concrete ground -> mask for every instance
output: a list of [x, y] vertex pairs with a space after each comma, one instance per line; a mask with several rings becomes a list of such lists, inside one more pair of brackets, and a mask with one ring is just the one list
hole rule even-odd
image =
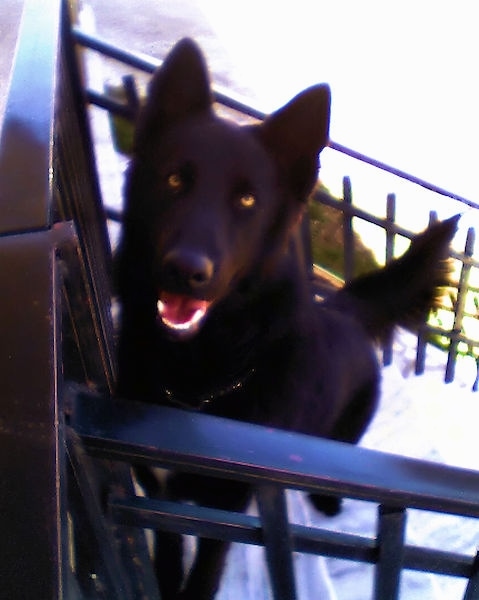
[[99, 35], [120, 46], [158, 58], [164, 57], [175, 42], [184, 37], [192, 37], [198, 42], [208, 57], [208, 61], [215, 83], [227, 87], [238, 87], [232, 76], [234, 72], [233, 65], [223, 45], [219, 43], [217, 35], [202, 10], [200, 0], [177, 0], [173, 1], [141, 0], [141, 10], [127, 0], [80, 0], [80, 6], [91, 9], [94, 16], [95, 26]]
[[23, 6], [23, 0], [3, 0], [0, 4], [0, 125], [2, 123], [6, 99], [8, 92], [11, 68], [12, 67]]

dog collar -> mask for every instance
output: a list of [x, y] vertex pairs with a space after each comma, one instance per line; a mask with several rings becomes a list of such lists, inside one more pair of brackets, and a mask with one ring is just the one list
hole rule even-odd
[[169, 388], [164, 388], [164, 393], [167, 400], [170, 404], [179, 408], [197, 411], [201, 411], [210, 404], [216, 400], [228, 395], [241, 389], [243, 386], [255, 372], [255, 368], [252, 368], [242, 377], [236, 380], [231, 384], [208, 393], [199, 395], [191, 399], [191, 401], [187, 400], [185, 396], [179, 395]]

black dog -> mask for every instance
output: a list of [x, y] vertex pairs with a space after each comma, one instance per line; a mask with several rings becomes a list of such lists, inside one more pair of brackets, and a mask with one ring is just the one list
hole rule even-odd
[[[407, 254], [383, 270], [357, 280], [322, 303], [314, 302], [311, 283], [297, 251], [298, 226], [319, 168], [318, 154], [328, 143], [330, 93], [326, 85], [311, 87], [259, 125], [241, 127], [214, 116], [208, 74], [200, 50], [189, 39], [179, 43], [153, 78], [148, 100], [137, 125], [135, 148], [127, 180], [125, 218], [119, 258], [119, 286], [122, 305], [118, 394], [122, 397], [189, 408], [232, 418], [354, 443], [359, 440], [375, 411], [378, 392], [379, 371], [373, 343], [389, 336], [395, 324], [418, 325], [435, 299], [437, 286], [447, 283], [445, 263], [448, 246], [456, 228], [456, 218], [435, 225], [414, 240]], [[158, 533], [157, 562], [162, 598], [212, 599], [218, 586], [226, 550], [224, 543], [200, 539], [196, 560], [182, 591], [181, 543], [178, 536]], [[250, 490], [244, 485], [172, 473], [166, 494], [170, 497], [192, 499], [211, 506], [243, 510], [249, 502]], [[340, 508], [338, 499], [313, 497], [316, 507], [332, 515]]]

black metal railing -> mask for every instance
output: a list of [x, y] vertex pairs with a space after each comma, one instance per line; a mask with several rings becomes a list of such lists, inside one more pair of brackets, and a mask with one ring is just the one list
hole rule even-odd
[[0, 278], [1, 282], [0, 339], [0, 376], [1, 384], [0, 421], [0, 521], [5, 536], [0, 542], [0, 598], [53, 598], [68, 585], [64, 566], [67, 562], [65, 489], [56, 484], [64, 478], [62, 411], [60, 388], [60, 339], [58, 335], [61, 324], [58, 283], [61, 276], [60, 264], [56, 259], [58, 249], [74, 242], [74, 229], [67, 223], [52, 227], [52, 128], [56, 106], [54, 83], [56, 77], [61, 13], [59, 1], [48, 0], [44, 3], [26, 2], [0, 140]]
[[[432, 548], [419, 547], [406, 543], [405, 530], [408, 511], [414, 509], [479, 518], [479, 473], [382, 453], [349, 445], [222, 419], [175, 409], [128, 403], [120, 404], [93, 395], [78, 393], [74, 402], [75, 445], [95, 458], [168, 468], [247, 482], [254, 487], [259, 509], [259, 517], [165, 501], [147, 499], [134, 494], [109, 497], [109, 511], [117, 522], [127, 526], [153, 528], [238, 542], [265, 546], [271, 586], [275, 600], [293, 600], [296, 596], [291, 552], [309, 553], [375, 564], [374, 600], [391, 600], [399, 598], [401, 570], [409, 569], [469, 579], [464, 600], [479, 599], [478, 557]], [[316, 527], [290, 524], [284, 509], [285, 493], [289, 489], [349, 497], [373, 502], [378, 505], [375, 532], [371, 537], [349, 534]], [[213, 444], [204, 443], [208, 439], [214, 440]]]

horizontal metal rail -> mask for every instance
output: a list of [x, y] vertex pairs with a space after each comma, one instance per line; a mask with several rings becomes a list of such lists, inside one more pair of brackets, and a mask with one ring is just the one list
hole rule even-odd
[[[232, 513], [227, 511], [151, 499], [136, 496], [128, 498], [111, 497], [109, 507], [114, 518], [123, 525], [147, 528], [157, 528], [187, 535], [194, 535], [253, 545], [263, 545], [261, 530], [261, 522], [259, 517], [240, 513]], [[377, 563], [378, 553], [376, 540], [368, 537], [295, 524], [290, 524], [293, 551], [372, 564]], [[475, 557], [430, 548], [404, 545], [403, 568], [435, 574], [468, 578]]]
[[384, 453], [288, 432], [283, 432], [247, 423], [242, 423], [173, 408], [107, 400], [94, 395], [80, 395], [72, 423], [88, 451], [94, 456], [143, 463], [235, 479], [254, 484], [266, 476], [270, 482], [289, 488], [313, 492], [324, 492], [397, 506], [479, 518], [479, 473], [467, 470]]

